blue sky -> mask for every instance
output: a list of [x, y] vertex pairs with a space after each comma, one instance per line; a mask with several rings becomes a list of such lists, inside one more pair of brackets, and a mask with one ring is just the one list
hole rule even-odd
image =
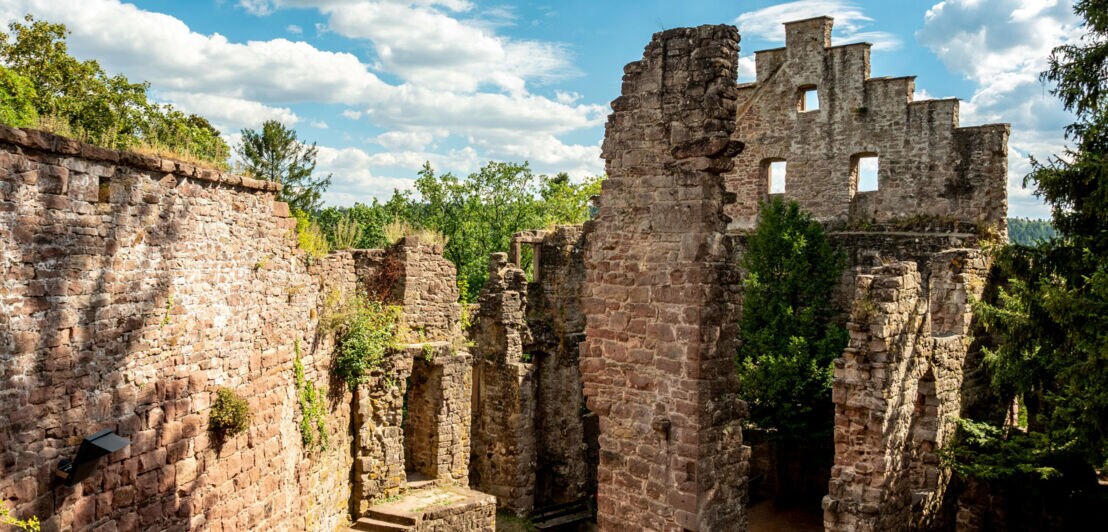
[[1041, 217], [1049, 212], [1019, 184], [1029, 168], [1028, 154], [1043, 159], [1065, 146], [1061, 128], [1071, 120], [1037, 78], [1051, 48], [1081, 35], [1069, 0], [805, 0], [791, 2], [686, 0], [504, 2], [473, 0], [0, 0], [0, 15], [9, 22], [27, 13], [69, 26], [71, 52], [81, 58], [97, 58], [108, 71], [151, 82], [153, 98], [208, 117], [234, 143], [241, 128], [258, 127], [265, 119], [278, 119], [295, 128], [302, 139], [319, 143], [319, 168], [335, 175], [325, 201], [342, 206], [389, 195], [394, 187], [408, 187], [425, 160], [437, 169], [466, 175], [490, 160], [529, 161], [538, 173], [566, 171], [577, 177], [604, 172], [598, 151], [609, 103], [619, 92], [623, 65], [638, 58], [653, 32], [685, 25], [736, 23], [741, 33], [740, 81], [752, 78], [752, 51], [781, 46], [784, 34], [780, 23], [823, 14], [835, 17], [835, 43], [872, 42], [872, 76], [916, 75], [917, 97], [961, 97], [961, 125], [1011, 122], [1009, 189], [1011, 215]]

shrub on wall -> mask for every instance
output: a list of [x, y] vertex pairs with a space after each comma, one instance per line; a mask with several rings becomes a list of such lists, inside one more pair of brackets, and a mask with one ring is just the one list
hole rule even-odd
[[311, 219], [310, 215], [302, 211], [295, 210], [291, 212], [297, 221], [295, 230], [297, 235], [298, 243], [299, 248], [306, 253], [306, 260], [309, 265], [315, 261], [324, 257], [330, 252], [330, 246], [325, 236], [317, 223]]
[[742, 385], [741, 394], [750, 405], [750, 420], [762, 428], [775, 428], [780, 437], [801, 439], [831, 431], [833, 418], [831, 398], [832, 361], [841, 354], [847, 343], [846, 331], [831, 321], [833, 310], [831, 298], [845, 265], [842, 255], [831, 247], [820, 224], [799, 209], [798, 204], [777, 198], [762, 206], [757, 227], [749, 239], [741, 265], [749, 273], [745, 283], [738, 370]]
[[353, 296], [344, 301], [341, 308], [329, 311], [329, 326], [336, 332], [338, 344], [335, 354], [333, 369], [336, 375], [349, 385], [352, 389], [362, 382], [371, 371], [381, 366], [389, 349], [393, 346], [398, 336], [401, 310], [399, 306], [390, 306], [358, 296]]
[[221, 436], [232, 436], [243, 432], [249, 428], [252, 415], [247, 401], [232, 390], [227, 388], [218, 388], [216, 399], [210, 411], [210, 427]]

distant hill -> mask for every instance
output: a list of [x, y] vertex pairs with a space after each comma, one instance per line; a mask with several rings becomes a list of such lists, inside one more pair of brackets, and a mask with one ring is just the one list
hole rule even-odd
[[1056, 231], [1048, 220], [1017, 218], [1008, 218], [1008, 229], [1010, 242], [1014, 244], [1031, 245], [1041, 241], [1050, 239], [1058, 235]]

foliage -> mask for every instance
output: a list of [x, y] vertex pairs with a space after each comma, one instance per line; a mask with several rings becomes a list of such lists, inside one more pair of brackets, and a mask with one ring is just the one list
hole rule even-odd
[[384, 305], [377, 301], [371, 301], [361, 296], [353, 296], [346, 300], [343, 308], [332, 312], [329, 318], [331, 327], [337, 331], [338, 346], [335, 352], [333, 371], [353, 389], [362, 382], [371, 371], [381, 366], [389, 350], [395, 342], [398, 335], [401, 311], [400, 307]]
[[1008, 218], [1008, 223], [1009, 241], [1012, 243], [1027, 246], [1032, 246], [1040, 242], [1053, 238], [1058, 234], [1048, 220], [1043, 220], [1020, 218]]
[[738, 367], [743, 397], [750, 405], [750, 420], [764, 428], [776, 428], [780, 438], [804, 438], [830, 430], [833, 417], [830, 393], [833, 360], [841, 354], [847, 339], [845, 329], [831, 322], [833, 310], [831, 297], [845, 264], [842, 255], [831, 247], [820, 225], [799, 209], [798, 204], [776, 198], [762, 206], [757, 227], [749, 239], [741, 264], [749, 274], [745, 286]]
[[29, 101], [39, 119], [22, 110], [14, 114], [0, 111], [0, 119], [10, 125], [40, 127], [95, 144], [116, 149], [136, 149], [159, 152], [189, 160], [199, 160], [225, 168], [229, 149], [216, 130], [203, 118], [182, 113], [171, 106], [151, 103], [147, 100], [148, 83], [132, 83], [123, 75], [109, 76], [95, 60], [80, 61], [69, 55], [66, 42], [68, 31], [64, 25], [35, 20], [32, 15], [26, 15], [23, 23], [13, 22], [8, 26], [10, 34], [0, 34], [0, 58], [10, 72], [28, 81], [33, 91], [27, 91], [5, 74], [2, 83], [6, 92], [21, 104]]
[[354, 248], [362, 239], [363, 228], [360, 223], [348, 214], [339, 219], [334, 226], [333, 231], [327, 233], [330, 244], [332, 249], [342, 250]]
[[294, 362], [294, 378], [301, 415], [299, 426], [304, 447], [309, 450], [316, 446], [321, 450], [327, 450], [329, 438], [325, 417], [324, 394], [322, 389], [306, 378], [301, 358], [301, 346], [299, 337], [294, 344], [295, 357]]
[[333, 242], [340, 220], [348, 215], [359, 222], [364, 230], [358, 248], [381, 248], [409, 235], [417, 235], [423, 241], [444, 245], [444, 256], [456, 264], [459, 282], [465, 281], [470, 289], [461, 300], [470, 302], [477, 296], [487, 276], [488, 253], [507, 250], [512, 233], [560, 224], [577, 224], [586, 221], [592, 215], [591, 198], [599, 193], [602, 176], [589, 178], [574, 184], [565, 173], [551, 176], [533, 174], [526, 163], [490, 163], [478, 171], [462, 179], [450, 174], [437, 174], [428, 164], [421, 170], [413, 191], [396, 191], [388, 201], [357, 204], [350, 208], [329, 207], [319, 212], [318, 219], [323, 230]]
[[274, 120], [267, 120], [263, 124], [260, 132], [249, 128], [241, 130], [242, 140], [235, 148], [236, 155], [241, 158], [246, 172], [258, 178], [281, 183], [282, 189], [277, 195], [277, 199], [288, 203], [291, 209], [306, 212], [318, 211], [321, 206], [321, 195], [330, 184], [331, 178], [330, 174], [324, 177], [314, 176], [318, 149], [315, 143], [307, 145], [300, 142], [295, 131]]
[[292, 211], [292, 214], [297, 221], [295, 230], [297, 235], [299, 248], [306, 253], [306, 259], [309, 264], [327, 255], [330, 251], [330, 246], [327, 238], [320, 227], [308, 214], [303, 211]]
[[248, 429], [252, 418], [252, 414], [248, 402], [229, 388], [218, 388], [216, 399], [210, 411], [210, 427], [222, 436], [230, 436], [238, 434]]
[[[976, 315], [999, 345], [986, 355], [995, 390], [1006, 402], [1013, 398], [1026, 407], [1029, 455], [1040, 467], [1046, 467], [1045, 459], [1061, 452], [1079, 453], [1086, 467], [1104, 467], [1108, 458], [1108, 334], [1108, 202], [1108, 77], [1108, 0], [1079, 0], [1074, 10], [1086, 20], [1084, 39], [1053, 49], [1043, 80], [1057, 84], [1052, 91], [1077, 118], [1066, 130], [1073, 147], [1043, 163], [1033, 159], [1033, 171], [1024, 179], [1052, 208], [1052, 222], [1058, 236], [1031, 247], [1016, 245], [1000, 249], [996, 263], [1002, 278], [1010, 279], [994, 301], [975, 304]], [[997, 462], [1013, 461], [1010, 456], [994, 451], [1015, 437], [1009, 433], [985, 433], [991, 443], [976, 446], [983, 452], [994, 452]], [[966, 467], [956, 449], [951, 452], [957, 467]]]
[[38, 114], [33, 101], [36, 95], [34, 87], [30, 80], [18, 74], [7, 68], [0, 66], [0, 123], [18, 127], [26, 127], [36, 124], [39, 119]]
[[32, 516], [25, 520], [21, 520], [11, 516], [11, 512], [3, 501], [0, 501], [0, 524], [9, 525], [21, 530], [28, 532], [40, 532], [40, 522], [37, 516]]
[[1060, 473], [1057, 468], [1044, 465], [1048, 456], [1050, 445], [1043, 433], [1027, 433], [1017, 430], [1008, 431], [988, 423], [957, 418], [959, 444], [940, 449], [939, 453], [945, 463], [961, 475], [989, 481], [1018, 479], [1022, 480], [1033, 479], [1044, 480], [1057, 477]]
[[543, 213], [547, 220], [547, 225], [558, 224], [580, 224], [590, 219], [593, 215], [591, 199], [601, 193], [602, 176], [596, 176], [587, 178], [578, 184], [573, 184], [566, 173], [560, 173], [552, 177], [540, 176], [541, 188], [540, 193]]

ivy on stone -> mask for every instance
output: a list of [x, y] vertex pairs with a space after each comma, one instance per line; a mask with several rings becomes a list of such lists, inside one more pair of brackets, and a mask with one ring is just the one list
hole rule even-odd
[[301, 416], [299, 427], [304, 447], [309, 450], [316, 447], [321, 450], [328, 449], [329, 433], [326, 425], [323, 389], [318, 387], [311, 381], [306, 378], [301, 358], [301, 345], [300, 340], [296, 339], [294, 345], [295, 358], [294, 363], [294, 377]]

